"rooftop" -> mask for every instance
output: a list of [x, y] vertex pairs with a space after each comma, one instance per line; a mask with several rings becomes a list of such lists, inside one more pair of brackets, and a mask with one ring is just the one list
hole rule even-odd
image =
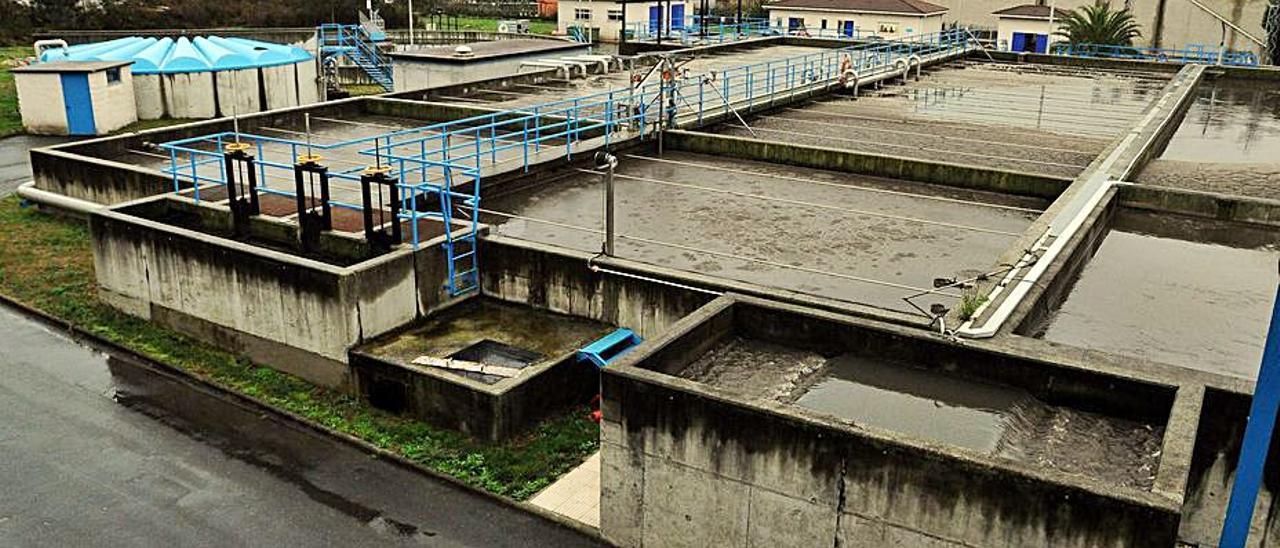
[[949, 11], [946, 7], [921, 0], [782, 0], [765, 6], [766, 9], [804, 9], [838, 11], [884, 13], [923, 14], [940, 14]]
[[[993, 12], [994, 15], [1008, 17], [1037, 18], [1048, 19], [1050, 12], [1050, 6], [1034, 4], [1024, 4], [1003, 9]], [[1061, 18], [1066, 16], [1071, 11], [1058, 8], [1052, 8], [1056, 11], [1055, 18]]]
[[246, 69], [291, 64], [312, 59], [312, 54], [300, 48], [236, 37], [227, 38], [211, 35], [198, 37], [160, 38], [135, 36], [47, 50], [39, 57], [42, 63], [58, 61], [132, 61], [134, 74], [168, 74]]

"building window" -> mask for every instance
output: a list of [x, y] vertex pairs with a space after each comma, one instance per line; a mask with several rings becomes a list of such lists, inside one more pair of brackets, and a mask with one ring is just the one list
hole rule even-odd
[[582, 21], [588, 21], [592, 18], [591, 14], [591, 10], [587, 8], [575, 8], [574, 12], [574, 16], [575, 20]]
[[893, 22], [880, 22], [878, 32], [882, 34], [897, 34], [897, 23]]
[[117, 67], [118, 68], [114, 68], [106, 70], [106, 80], [109, 85], [116, 84], [120, 83], [121, 79], [121, 68]]
[[607, 17], [609, 21], [621, 21], [623, 17], [623, 13], [622, 10], [608, 10]]
[[825, 31], [828, 27], [828, 22], [826, 19], [822, 19], [821, 22], [821, 26], [820, 28]]

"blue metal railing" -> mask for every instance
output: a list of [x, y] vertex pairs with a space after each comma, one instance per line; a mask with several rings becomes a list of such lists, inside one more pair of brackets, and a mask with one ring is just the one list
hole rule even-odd
[[[233, 141], [248, 143], [255, 156], [260, 192], [294, 197], [289, 184], [273, 189], [269, 174], [292, 183], [294, 166], [303, 155], [346, 152], [369, 162], [348, 162], [358, 167], [330, 170], [331, 181], [360, 181], [359, 172], [369, 165], [388, 166], [397, 182], [401, 220], [410, 222], [410, 240], [415, 249], [420, 245], [419, 220], [432, 219], [445, 223], [451, 293], [470, 291], [476, 279], [474, 269], [456, 269], [458, 262], [469, 258], [474, 265], [482, 175], [486, 172], [528, 170], [534, 164], [559, 157], [571, 158], [576, 154], [634, 137], [644, 138], [659, 128], [704, 123], [708, 117], [726, 116], [737, 109], [764, 105], [795, 94], [822, 90], [841, 83], [851, 74], [858, 79], [915, 66], [929, 56], [962, 52], [970, 45], [962, 29], [896, 41], [864, 44], [725, 69], [694, 78], [674, 76], [631, 87], [623, 87], [583, 96], [337, 142], [317, 143], [245, 133], [224, 132], [168, 142], [160, 146], [169, 152], [170, 166], [163, 171], [172, 177], [175, 192], [193, 183], [192, 198], [201, 201], [201, 185], [226, 185], [223, 146]], [[466, 222], [468, 228], [455, 237], [452, 228], [456, 220]], [[335, 207], [359, 209], [360, 205], [331, 199]]]
[[1213, 64], [1220, 64], [1238, 66], [1258, 66], [1258, 57], [1251, 52], [1242, 52], [1226, 50], [1221, 48], [1194, 44], [1182, 49], [1150, 48], [1148, 47], [1058, 43], [1053, 46], [1052, 52], [1057, 55], [1088, 58], [1130, 59], [1163, 62]]

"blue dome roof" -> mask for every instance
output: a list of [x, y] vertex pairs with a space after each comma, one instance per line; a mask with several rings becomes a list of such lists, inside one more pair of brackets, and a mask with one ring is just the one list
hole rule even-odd
[[314, 57], [302, 48], [234, 37], [202, 36], [191, 39], [185, 37], [173, 38], [130, 37], [48, 50], [41, 55], [40, 61], [135, 61], [131, 69], [134, 74], [168, 74], [233, 70], [284, 65], [310, 60]]

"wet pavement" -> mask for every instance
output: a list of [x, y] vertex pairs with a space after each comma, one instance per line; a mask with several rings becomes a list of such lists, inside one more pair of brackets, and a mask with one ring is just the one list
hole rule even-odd
[[588, 546], [594, 543], [578, 534], [450, 484], [423, 476], [292, 424], [282, 422], [136, 364], [107, 358], [6, 309], [0, 309], [0, 327], [7, 340], [0, 354], [0, 482], [6, 489], [0, 504], [0, 544], [9, 546], [130, 545], [193, 546]]
[[[907, 312], [914, 310], [901, 298], [931, 286], [935, 277], [968, 277], [984, 271], [1037, 218], [1042, 202], [894, 180], [668, 151], [663, 157], [624, 155], [616, 171], [617, 256], [652, 264]], [[511, 195], [485, 199], [488, 219], [502, 235], [587, 251], [600, 251], [603, 186], [600, 175], [579, 172], [539, 187]], [[955, 299], [939, 295], [939, 302]]]
[[1164, 363], [1250, 379], [1256, 376], [1275, 291], [1275, 271], [1280, 252], [1274, 232], [1169, 215], [1158, 216], [1121, 210], [1116, 216], [1111, 230], [1053, 316], [1034, 335], [1055, 342], [1158, 361]]
[[29, 149], [68, 142], [72, 138], [51, 136], [17, 135], [0, 139], [0, 197], [15, 191], [20, 184], [30, 180], [32, 176], [29, 159]]

